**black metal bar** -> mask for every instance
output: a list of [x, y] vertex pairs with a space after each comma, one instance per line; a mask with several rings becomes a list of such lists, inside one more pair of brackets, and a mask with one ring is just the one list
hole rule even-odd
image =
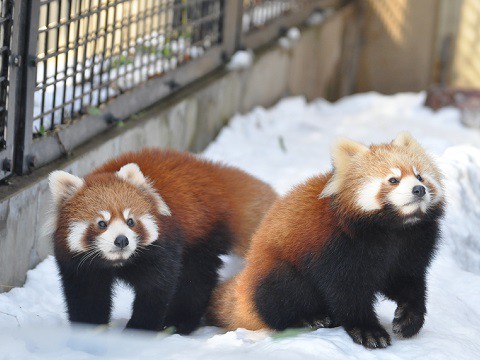
[[32, 123], [34, 103], [34, 89], [36, 81], [35, 60], [37, 52], [37, 42], [40, 2], [36, 0], [23, 1], [16, 2], [14, 25], [14, 29], [12, 39], [12, 52], [19, 55], [21, 59], [21, 66], [17, 67], [12, 67], [11, 78], [12, 85], [9, 103], [9, 108], [15, 110], [8, 116], [12, 116], [15, 122], [15, 135], [14, 170], [18, 175], [30, 171], [25, 160], [29, 155], [34, 155], [30, 153], [32, 142]]
[[[108, 48], [107, 45], [110, 32], [111, 34], [111, 47], [110, 51], [109, 60], [111, 60], [115, 45], [115, 37], [117, 20], [116, 19], [117, 9], [116, 5], [113, 9], [113, 23], [111, 32], [108, 31], [109, 27], [108, 23], [109, 21], [109, 10], [112, 8], [107, 8], [105, 15], [104, 32], [105, 33], [104, 40], [104, 44], [102, 56], [102, 63], [100, 69], [100, 78], [102, 86], [100, 90], [100, 95], [99, 100], [102, 104], [107, 101], [109, 97], [109, 90], [108, 85], [110, 82], [110, 71], [108, 66], [105, 70], [106, 65], [107, 53]], [[103, 100], [101, 96], [103, 88], [105, 91], [105, 95]], [[106, 82], [103, 81], [104, 74], [106, 74]]]
[[[2, 21], [0, 25], [3, 31], [3, 42], [0, 49], [1, 55], [1, 67], [0, 72], [1, 76], [0, 101], [0, 106], [6, 107], [8, 89], [8, 85], [7, 81], [10, 62], [10, 48], [13, 8], [13, 4], [9, 1], [1, 1], [0, 18]], [[6, 145], [5, 132], [7, 123], [5, 113], [0, 118], [0, 139], [1, 143], [0, 150], [4, 149]]]
[[[55, 69], [54, 78], [55, 82], [54, 84], [53, 93], [52, 108], [56, 108], [55, 107], [57, 103], [57, 91], [58, 85], [60, 82], [59, 83], [57, 79], [58, 73], [58, 68], [59, 58], [58, 56], [54, 58], [55, 62]], [[57, 23], [60, 23], [61, 19], [61, 10], [63, 1], [59, 0], [57, 3]], [[55, 42], [56, 46], [56, 51], [58, 51], [60, 44], [60, 27], [58, 27], [56, 31], [56, 40]], [[53, 130], [55, 126], [55, 112], [52, 113], [51, 119], [50, 130]], [[63, 117], [60, 118], [63, 119]]]
[[[65, 54], [64, 77], [63, 81], [64, 85], [62, 99], [62, 104], [65, 104], [67, 100], [66, 99], [67, 92], [68, 76], [69, 53], [70, 47], [69, 48], [70, 28], [70, 23], [69, 21], [71, 13], [71, 2], [67, 0], [67, 9], [66, 7], [67, 20], [65, 24], [66, 28], [66, 43], [65, 50], [66, 48]], [[65, 119], [65, 112], [66, 106], [63, 106], [61, 110], [61, 119]], [[57, 77], [57, 81], [60, 81]]]
[[97, 14], [97, 20], [95, 36], [93, 46], [92, 64], [90, 74], [91, 77], [90, 82], [90, 92], [89, 90], [90, 98], [90, 104], [88, 105], [98, 106], [100, 102], [100, 96], [101, 90], [96, 91], [97, 95], [95, 101], [95, 91], [91, 90], [95, 87], [95, 78], [99, 76], [99, 81], [101, 84], [101, 78], [99, 74], [95, 72], [96, 65], [101, 65], [105, 59], [100, 58], [99, 62], [97, 64], [96, 60], [99, 55], [97, 55], [97, 49], [98, 39], [102, 36], [100, 35], [101, 29], [101, 16], [102, 12], [100, 10]]
[[[80, 102], [80, 110], [81, 112], [84, 108], [85, 90], [85, 85], [86, 79], [85, 74], [87, 69], [86, 66], [88, 53], [87, 51], [89, 43], [89, 26], [90, 22], [91, 14], [86, 18], [86, 28], [84, 37], [85, 39], [85, 43], [83, 51], [82, 65], [81, 86], [81, 90], [80, 92], [82, 95]], [[89, 0], [88, 10], [89, 9], [91, 9], [92, 1], [93, 0]]]
[[2, 29], [3, 35], [0, 59], [1, 63], [0, 70], [0, 179], [10, 175], [13, 169], [14, 133], [14, 119], [11, 115], [13, 112], [9, 105], [13, 97], [8, 93], [11, 88], [10, 82], [11, 76], [10, 70], [13, 58], [10, 50], [12, 43], [13, 9], [13, 2], [9, 0], [5, 0], [1, 2], [0, 17], [0, 26]]
[[[46, 59], [43, 65], [43, 83], [46, 84], [48, 75], [48, 59]], [[45, 34], [44, 52], [46, 56], [47, 55], [49, 50], [49, 32], [48, 30]], [[41, 113], [44, 113], [45, 109], [45, 103], [46, 95], [47, 91], [43, 91], [41, 95], [42, 95], [41, 106]], [[48, 26], [50, 15], [50, 3], [47, 3], [46, 13], [45, 18], [45, 22]], [[44, 127], [44, 119], [43, 116], [40, 120], [40, 128]], [[49, 90], [47, 86], [45, 90]]]
[[[125, 72], [123, 78], [126, 85], [128, 80], [127, 74], [128, 75], [129, 60], [131, 55], [131, 44], [130, 35], [132, 23], [132, 18], [131, 14], [132, 12], [132, 8], [131, 3], [129, 3], [128, 10], [128, 19], [127, 24], [126, 49]], [[135, 61], [135, 56], [133, 59], [133, 64]], [[120, 91], [123, 91], [127, 89], [125, 89], [120, 89]], [[124, 58], [120, 57], [120, 60]]]

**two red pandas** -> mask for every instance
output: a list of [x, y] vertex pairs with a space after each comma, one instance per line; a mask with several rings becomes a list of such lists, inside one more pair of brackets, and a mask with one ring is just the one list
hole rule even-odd
[[109, 161], [82, 179], [60, 170], [50, 174], [49, 182], [55, 205], [54, 250], [61, 279], [70, 321], [97, 324], [109, 323], [112, 304], [112, 285], [119, 279], [130, 285], [135, 293], [132, 315], [127, 328], [158, 330], [174, 325], [178, 333], [189, 333], [198, 327], [218, 278], [217, 272], [222, 263], [219, 256], [231, 250], [244, 256], [253, 232], [277, 196], [270, 186], [240, 170], [201, 159], [191, 154], [153, 149], [148, 149], [135, 153], [130, 153]]
[[430, 156], [409, 134], [402, 133], [391, 143], [367, 146], [348, 140], [341, 140], [334, 146], [332, 154], [333, 170], [327, 174], [314, 177], [303, 183], [275, 202], [254, 234], [243, 271], [216, 289], [207, 315], [209, 323], [228, 329], [244, 328], [252, 330], [267, 328], [276, 330], [307, 325], [328, 327], [342, 326], [355, 342], [369, 348], [385, 348], [391, 343], [390, 336], [379, 322], [374, 307], [377, 294], [383, 294], [397, 303], [392, 330], [403, 337], [412, 337], [422, 328], [426, 311], [426, 274], [440, 235], [439, 221], [443, 213], [444, 201], [441, 173]]

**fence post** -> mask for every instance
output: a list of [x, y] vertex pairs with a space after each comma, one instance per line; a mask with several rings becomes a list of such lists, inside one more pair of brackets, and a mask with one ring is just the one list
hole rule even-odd
[[[32, 142], [32, 124], [34, 104], [34, 98], [36, 83], [36, 60], [40, 2], [39, 0], [16, 1], [15, 4], [14, 35], [12, 41], [12, 54], [16, 55], [19, 61], [18, 65], [15, 68], [12, 80], [13, 98], [11, 102], [15, 120], [15, 139], [14, 162], [14, 171], [18, 174], [24, 174], [30, 170], [35, 161], [34, 154], [30, 154], [30, 150]], [[26, 160], [28, 156], [29, 161]]]
[[223, 13], [222, 36], [224, 52], [223, 55], [225, 59], [228, 59], [239, 49], [242, 29], [243, 5], [243, 0], [223, 0]]
[[12, 60], [11, 51], [11, 38], [13, 23], [13, 1], [2, 1], [0, 12], [0, 17], [1, 21], [0, 28], [2, 32], [0, 55], [0, 127], [0, 180], [11, 174], [13, 165], [14, 131], [12, 126], [14, 118], [10, 114], [10, 97], [8, 94], [10, 85], [9, 84], [11, 77]]

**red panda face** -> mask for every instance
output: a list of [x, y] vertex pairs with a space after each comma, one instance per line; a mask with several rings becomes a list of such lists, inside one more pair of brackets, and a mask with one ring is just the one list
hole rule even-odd
[[143, 248], [153, 243], [158, 237], [161, 230], [158, 220], [159, 215], [170, 215], [170, 211], [158, 193], [153, 189], [136, 164], [127, 164], [114, 174], [105, 174], [91, 175], [83, 179], [62, 171], [55, 171], [48, 177], [57, 212], [56, 227], [67, 250], [72, 253], [85, 253], [87, 260], [98, 258], [116, 265], [121, 264]]
[[442, 176], [431, 157], [424, 150], [409, 134], [401, 133], [392, 143], [367, 147], [349, 140], [342, 140], [333, 148], [334, 173], [320, 196], [324, 197], [335, 195], [338, 205], [347, 214], [358, 217], [376, 215], [400, 218], [403, 225], [415, 223], [426, 217], [429, 211], [443, 201]]

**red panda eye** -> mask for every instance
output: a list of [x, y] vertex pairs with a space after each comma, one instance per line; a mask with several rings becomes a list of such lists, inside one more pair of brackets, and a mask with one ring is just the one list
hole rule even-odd
[[107, 224], [106, 222], [102, 220], [103, 221], [99, 221], [98, 223], [98, 227], [101, 229], [103, 229], [107, 228]]
[[127, 219], [126, 223], [129, 227], [133, 227], [135, 224], [134, 220], [132, 218], [128, 218], [130, 219]]
[[423, 182], [423, 177], [422, 179], [421, 175], [418, 174], [416, 177], [420, 182]]
[[400, 181], [396, 178], [390, 178], [388, 181], [392, 184], [398, 184]]

